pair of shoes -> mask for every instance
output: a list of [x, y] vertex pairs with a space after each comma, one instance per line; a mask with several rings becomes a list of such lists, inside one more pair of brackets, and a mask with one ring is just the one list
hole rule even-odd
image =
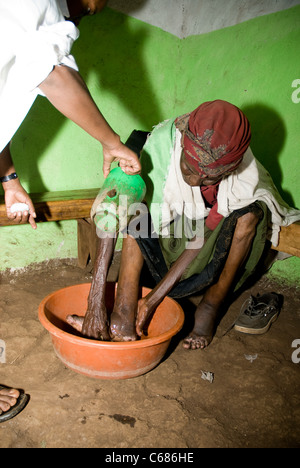
[[234, 329], [239, 332], [250, 334], [263, 334], [268, 331], [272, 323], [276, 321], [283, 303], [283, 296], [273, 292], [260, 295], [258, 294], [255, 298], [252, 294], [243, 305], [239, 316], [234, 325]]
[[[20, 395], [15, 405], [11, 407], [12, 408], [8, 411], [4, 412], [0, 415], [0, 423], [8, 420], [11, 419], [21, 412], [25, 407], [29, 400], [29, 395], [25, 394], [24, 392], [20, 392]], [[7, 387], [0, 385], [0, 391], [7, 388]]]

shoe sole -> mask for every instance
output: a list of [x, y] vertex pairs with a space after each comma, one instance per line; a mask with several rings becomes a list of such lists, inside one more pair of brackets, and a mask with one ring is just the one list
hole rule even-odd
[[237, 331], [241, 333], [256, 335], [260, 335], [266, 333], [269, 329], [272, 323], [273, 323], [277, 320], [279, 313], [278, 311], [272, 318], [264, 328], [257, 329], [244, 327], [243, 326], [235, 325], [234, 328]]

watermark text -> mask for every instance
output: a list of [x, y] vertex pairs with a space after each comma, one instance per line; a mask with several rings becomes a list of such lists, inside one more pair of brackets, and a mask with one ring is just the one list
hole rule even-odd
[[292, 343], [292, 348], [296, 348], [294, 352], [292, 354], [292, 362], [296, 364], [299, 364], [300, 360], [300, 339], [295, 339]]
[[0, 364], [5, 364], [6, 362], [6, 345], [4, 341], [0, 339]]
[[292, 83], [292, 88], [296, 88], [293, 92], [291, 96], [292, 102], [296, 104], [300, 103], [300, 79], [295, 79]]

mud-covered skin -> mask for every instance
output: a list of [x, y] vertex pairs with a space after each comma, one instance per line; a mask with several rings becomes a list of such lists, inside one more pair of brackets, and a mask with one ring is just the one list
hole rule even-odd
[[73, 315], [67, 316], [67, 323], [86, 336], [106, 341], [110, 341], [109, 326], [105, 302], [105, 297], [107, 277], [108, 271], [112, 260], [115, 244], [115, 238], [105, 237], [98, 240], [97, 252], [92, 283], [88, 299], [88, 307], [84, 318]]

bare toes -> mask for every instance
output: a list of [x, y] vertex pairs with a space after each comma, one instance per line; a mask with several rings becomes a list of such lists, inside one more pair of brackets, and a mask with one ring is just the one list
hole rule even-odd
[[18, 390], [12, 389], [2, 389], [0, 393], [0, 411], [3, 412], [9, 411], [11, 407], [13, 407], [17, 402], [17, 398], [18, 398], [20, 394]]
[[126, 332], [124, 329], [123, 331], [118, 329], [116, 326], [111, 326], [110, 329], [111, 340], [117, 342], [124, 342], [135, 341], [136, 339], [137, 338], [130, 333], [126, 333]]
[[208, 346], [211, 340], [211, 338], [207, 336], [190, 336], [185, 339], [183, 343], [183, 347], [186, 349], [193, 349], [191, 350], [199, 349], [203, 349]]
[[80, 332], [82, 332], [83, 323], [84, 321], [84, 317], [82, 317], [75, 315], [68, 315], [66, 318], [67, 323], [75, 329]]

